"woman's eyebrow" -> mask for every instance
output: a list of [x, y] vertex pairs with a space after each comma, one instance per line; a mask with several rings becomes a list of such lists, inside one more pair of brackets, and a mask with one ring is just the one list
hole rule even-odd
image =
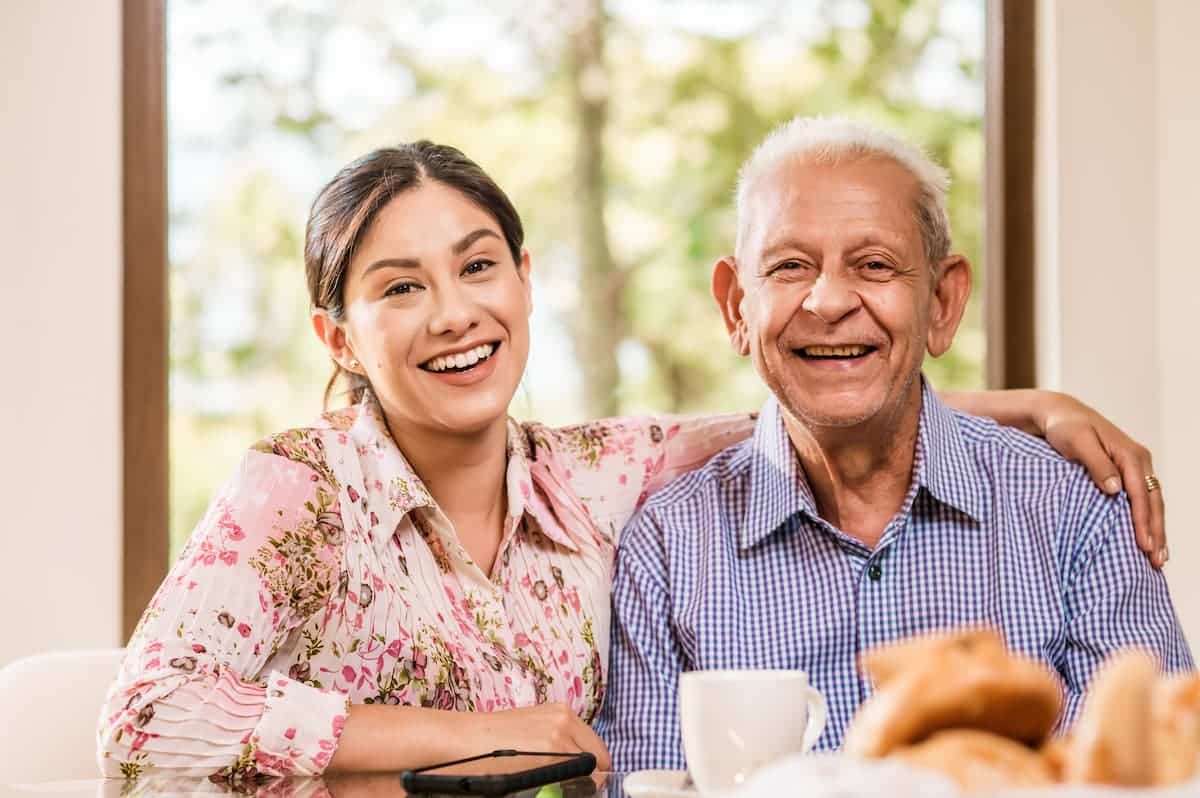
[[[420, 259], [408, 257], [390, 257], [377, 260], [366, 267], [363, 272], [364, 277], [376, 269], [388, 267], [401, 268], [410, 268], [414, 269], [420, 267]], [[479, 228], [468, 234], [452, 245], [451, 249], [454, 254], [460, 255], [480, 239], [489, 236], [500, 240], [500, 236], [488, 228]]]
[[461, 254], [481, 238], [489, 236], [498, 239], [501, 237], [492, 230], [487, 228], [480, 228], [473, 231], [465, 236], [452, 246], [453, 253], [457, 255]]
[[365, 277], [375, 270], [388, 267], [403, 268], [419, 268], [420, 264], [419, 260], [414, 258], [383, 258], [373, 262], [364, 269], [363, 273], [363, 277]]

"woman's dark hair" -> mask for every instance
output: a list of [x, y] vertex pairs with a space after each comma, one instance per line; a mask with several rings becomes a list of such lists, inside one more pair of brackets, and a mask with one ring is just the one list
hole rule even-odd
[[[312, 307], [326, 310], [339, 323], [344, 317], [344, 283], [351, 260], [362, 238], [381, 209], [396, 195], [419, 186], [425, 180], [433, 180], [457, 190], [496, 219], [515, 263], [520, 262], [524, 233], [520, 217], [508, 197], [486, 172], [456, 148], [423, 140], [369, 152], [343, 168], [319, 193], [313, 203], [306, 228], [304, 255], [308, 291]], [[363, 378], [345, 371], [335, 362], [335, 370], [326, 388], [324, 400], [327, 405], [340, 376], [350, 381], [351, 400], [357, 403], [367, 385]]]

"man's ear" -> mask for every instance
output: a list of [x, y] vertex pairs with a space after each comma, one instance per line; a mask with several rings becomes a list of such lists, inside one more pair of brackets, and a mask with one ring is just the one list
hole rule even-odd
[[738, 269], [736, 259], [732, 256], [726, 256], [717, 261], [713, 269], [711, 288], [713, 296], [721, 311], [733, 349], [741, 356], [747, 356], [751, 353], [747, 326], [742, 314], [742, 304], [744, 293], [738, 278]]
[[326, 310], [318, 308], [313, 310], [311, 317], [311, 322], [314, 332], [328, 350], [332, 359], [346, 371], [362, 374], [362, 367], [355, 358], [352, 346], [349, 341], [343, 326], [336, 322]]
[[936, 358], [948, 351], [964, 314], [972, 286], [972, 269], [968, 260], [960, 255], [951, 255], [935, 266], [930, 321], [927, 339], [927, 351]]

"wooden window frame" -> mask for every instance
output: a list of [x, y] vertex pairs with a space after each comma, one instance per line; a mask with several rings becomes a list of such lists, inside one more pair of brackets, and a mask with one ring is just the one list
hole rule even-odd
[[165, 89], [165, 0], [122, 0], [122, 240], [123, 244], [122, 315], [122, 492], [123, 534], [122, 571], [122, 635], [127, 639], [166, 572], [169, 545], [168, 374], [168, 234]]
[[986, 0], [985, 106], [985, 268], [986, 272], [985, 327], [987, 336], [986, 383], [989, 388], [1028, 388], [1036, 386], [1035, 270], [1035, 202], [1034, 177], [1036, 92], [1036, 0]]
[[[123, 291], [123, 567], [123, 631], [127, 638], [166, 571], [169, 544], [168, 367], [168, 312], [165, 0], [123, 0]], [[1036, 381], [1033, 300], [1034, 226], [1035, 0], [986, 0], [985, 212], [987, 289], [985, 321], [988, 338], [986, 377], [989, 388], [1032, 387]]]

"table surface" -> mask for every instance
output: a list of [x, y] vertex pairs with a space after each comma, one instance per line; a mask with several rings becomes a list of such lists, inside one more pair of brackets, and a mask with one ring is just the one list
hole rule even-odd
[[[237, 789], [213, 783], [201, 778], [149, 776], [130, 782], [117, 779], [62, 782], [23, 786], [0, 786], [0, 798], [28, 798], [39, 795], [51, 798], [131, 798], [137, 796], [251, 794], [260, 798], [404, 798], [406, 794], [400, 783], [399, 774], [374, 774], [359, 776], [327, 776], [322, 778], [269, 780], [255, 787]], [[513, 794], [510, 798], [623, 798], [621, 773], [596, 773], [589, 777]]]
[[[236, 790], [198, 778], [146, 776], [134, 782], [101, 779], [22, 786], [0, 786], [0, 798], [134, 798], [138, 796], [188, 796], [253, 795], [259, 798], [403, 798], [406, 794], [401, 786], [398, 773], [365, 776], [331, 776], [307, 779], [280, 779], [268, 781], [253, 789]], [[1083, 785], [1005, 794], [1008, 798], [1135, 798], [1197, 798], [1200, 794], [1200, 779], [1188, 784], [1165, 788], [1139, 790], [1095, 787]], [[622, 788], [623, 773], [597, 773], [590, 777], [514, 794], [508, 798], [625, 798]], [[870, 794], [886, 795], [886, 788], [877, 792], [873, 789]]]

